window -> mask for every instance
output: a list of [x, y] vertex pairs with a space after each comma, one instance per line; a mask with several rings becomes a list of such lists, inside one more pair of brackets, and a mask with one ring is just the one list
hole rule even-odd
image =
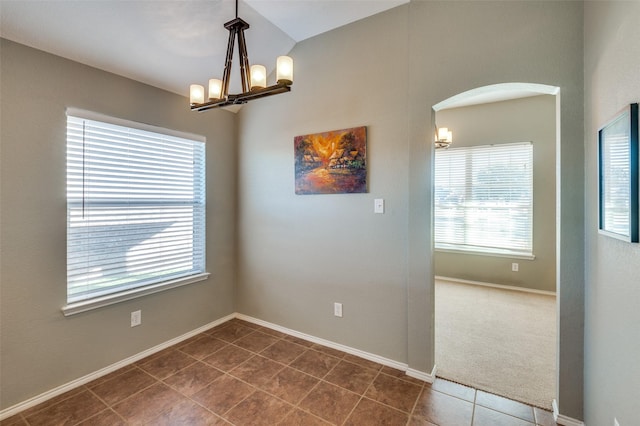
[[101, 121], [93, 120], [95, 114], [69, 110], [67, 120], [67, 305], [63, 310], [65, 315], [83, 311], [94, 302], [99, 306], [206, 278], [205, 267], [205, 150], [203, 138], [191, 135], [191, 139], [160, 133], [157, 128], [100, 116]]
[[435, 172], [435, 248], [445, 250], [458, 250], [500, 255], [532, 256], [533, 164], [533, 151], [531, 142], [456, 148], [436, 151]]

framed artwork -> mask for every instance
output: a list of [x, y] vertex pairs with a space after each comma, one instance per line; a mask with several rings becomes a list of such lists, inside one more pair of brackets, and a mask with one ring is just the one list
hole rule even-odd
[[620, 112], [609, 122], [599, 129], [598, 136], [599, 203], [599, 232], [603, 234], [631, 242], [639, 242], [638, 219], [639, 207], [638, 130], [638, 103], [633, 103]]
[[295, 194], [328, 194], [367, 193], [366, 142], [366, 127], [362, 126], [313, 134], [298, 136], [294, 138], [295, 171]]

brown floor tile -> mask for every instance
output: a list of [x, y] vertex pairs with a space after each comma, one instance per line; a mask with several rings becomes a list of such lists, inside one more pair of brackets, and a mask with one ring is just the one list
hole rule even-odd
[[87, 386], [85, 387], [92, 388], [104, 382], [108, 381], [129, 371], [137, 368], [135, 364], [131, 364], [126, 366], [112, 372], [92, 381], [85, 385]]
[[60, 403], [67, 399], [86, 391], [85, 387], [81, 386], [64, 393], [44, 402], [33, 407], [27, 409], [21, 413], [24, 418], [26, 418], [40, 411], [42, 411], [52, 406]]
[[1, 421], [0, 422], [0, 426], [28, 426], [27, 422], [24, 419], [21, 414], [17, 414]]
[[261, 327], [261, 326], [251, 322], [236, 318], [235, 318], [225, 323], [230, 325], [232, 324], [239, 325], [250, 328], [255, 329], [257, 329]]
[[163, 357], [170, 353], [175, 351], [177, 348], [173, 346], [166, 348], [148, 356], [140, 360], [139, 360], [132, 365], [137, 366], [138, 366], [142, 364], [148, 363], [158, 358]]
[[314, 344], [313, 342], [299, 338], [295, 336], [289, 335], [285, 336], [283, 339], [300, 345], [309, 348], [313, 346]]
[[196, 362], [164, 380], [164, 382], [179, 392], [187, 396], [191, 396], [198, 392], [223, 374], [221, 371], [201, 362]]
[[128, 424], [111, 409], [107, 409], [88, 419], [78, 425], [79, 426], [125, 426]]
[[422, 392], [416, 404], [413, 414], [414, 417], [419, 417], [429, 422], [444, 426], [446, 425], [465, 426], [471, 425], [473, 409], [473, 404], [469, 402], [435, 391], [428, 387], [425, 387]]
[[482, 406], [476, 405], [475, 407], [473, 419], [473, 426], [535, 426], [534, 423], [529, 422], [509, 415], [486, 408]]
[[185, 400], [171, 407], [164, 413], [158, 417], [154, 418], [149, 425], [160, 426], [196, 425], [200, 426], [223, 425], [230, 425], [227, 421], [215, 415], [194, 402], [190, 400]]
[[350, 354], [345, 354], [343, 359], [350, 362], [361, 366], [379, 371], [384, 367], [379, 363], [368, 360], [367, 359]]
[[265, 384], [261, 386], [265, 391], [293, 404], [297, 404], [302, 398], [306, 396], [309, 392], [319, 381], [319, 379], [297, 370], [287, 367]]
[[256, 355], [238, 366], [228, 373], [255, 386], [260, 386], [266, 383], [286, 366], [259, 355]]
[[196, 360], [188, 355], [177, 350], [173, 350], [148, 362], [140, 364], [139, 367], [153, 376], [161, 380], [166, 378], [194, 363]]
[[376, 425], [387, 426], [406, 426], [408, 419], [408, 414], [402, 412], [363, 397], [347, 420], [345, 424], [347, 426]]
[[329, 355], [313, 350], [307, 350], [294, 361], [290, 365], [290, 366], [322, 379], [339, 361], [339, 359]]
[[142, 370], [136, 367], [125, 372], [124, 374], [116, 376], [111, 379], [91, 388], [92, 391], [107, 404], [110, 406], [125, 399], [138, 392], [154, 384], [157, 380]]
[[209, 385], [194, 395], [192, 399], [218, 415], [222, 416], [233, 407], [252, 393], [254, 388], [244, 383], [239, 380], [228, 375], [224, 375], [217, 379]]
[[265, 426], [270, 426], [276, 424], [286, 416], [294, 407], [285, 402], [267, 394], [261, 391], [256, 391], [237, 405], [224, 416], [234, 424], [238, 425]]
[[410, 413], [413, 408], [416, 401], [420, 394], [421, 386], [396, 378], [383, 374], [379, 374], [368, 389], [364, 396], [405, 412]]
[[432, 389], [441, 392], [473, 403], [475, 401], [476, 389], [443, 379], [437, 378], [434, 383], [430, 385]]
[[343, 358], [346, 354], [346, 353], [323, 345], [317, 344], [313, 344], [311, 348], [319, 352], [338, 358]]
[[265, 349], [273, 344], [279, 340], [277, 337], [271, 336], [263, 333], [259, 331], [256, 331], [235, 341], [234, 344], [245, 349], [255, 352], [259, 352]]
[[218, 329], [217, 328], [208, 333], [213, 337], [229, 342], [233, 342], [245, 336], [254, 332], [254, 328], [253, 328], [236, 323], [233, 323]]
[[405, 371], [386, 366], [383, 366], [381, 372], [381, 373], [389, 375], [420, 386], [422, 386], [426, 383], [424, 381], [407, 375]]
[[432, 385], [408, 376], [403, 372], [362, 358], [241, 320], [235, 319], [145, 358], [0, 422], [0, 426], [77, 425], [87, 426], [154, 425], [245, 425], [274, 424], [309, 426], [335, 424], [346, 425], [469, 426], [472, 420], [474, 426], [554, 426], [553, 413], [439, 378]]
[[282, 420], [279, 424], [281, 426], [327, 426], [331, 425], [331, 424], [305, 411], [299, 409], [295, 409]]
[[532, 407], [525, 404], [495, 395], [482, 391], [478, 390], [476, 396], [476, 404], [504, 413], [509, 414], [515, 417], [531, 422], [535, 421]]
[[226, 372], [236, 367], [254, 355], [250, 352], [234, 345], [229, 345], [224, 348], [204, 359], [203, 361], [216, 368]]
[[358, 402], [361, 397], [343, 388], [325, 382], [321, 382], [300, 402], [299, 407], [335, 424], [342, 424]]
[[119, 403], [112, 407], [114, 411], [128, 422], [135, 424], [146, 423], [166, 412], [174, 405], [188, 399], [163, 383], [158, 383], [150, 387]]
[[300, 355], [307, 350], [307, 348], [286, 340], [280, 340], [263, 350], [260, 354], [283, 364], [288, 364], [294, 361]]
[[537, 425], [546, 426], [557, 426], [552, 412], [547, 410], [542, 409], [534, 406], [535, 421]]
[[33, 414], [26, 416], [27, 423], [33, 426], [45, 425], [47, 426], [76, 424], [85, 420], [97, 414], [108, 407], [89, 391], [83, 388], [82, 391], [56, 404], [51, 405], [44, 409]]
[[179, 350], [193, 357], [200, 360], [210, 355], [226, 346], [228, 343], [212, 337], [208, 335], [202, 335], [200, 338], [186, 345], [180, 347]]
[[365, 392], [374, 379], [378, 374], [377, 370], [365, 367], [348, 362], [343, 359], [325, 376], [324, 380], [345, 388], [361, 395]]

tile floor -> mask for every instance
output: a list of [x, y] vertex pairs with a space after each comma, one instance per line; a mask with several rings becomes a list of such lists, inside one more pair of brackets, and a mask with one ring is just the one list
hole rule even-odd
[[493, 426], [556, 425], [550, 412], [440, 379], [430, 384], [408, 377], [401, 371], [250, 323], [235, 319], [30, 409], [2, 421], [0, 426], [71, 425], [181, 425], [410, 425]]

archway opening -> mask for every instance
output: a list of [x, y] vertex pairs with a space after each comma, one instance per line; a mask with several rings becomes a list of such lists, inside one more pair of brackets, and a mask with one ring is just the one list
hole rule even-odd
[[[495, 204], [506, 200], [487, 199], [478, 201], [474, 181], [468, 168], [486, 167], [480, 173], [486, 179], [503, 179], [501, 172], [494, 176], [496, 165], [465, 164], [466, 193], [460, 194], [448, 188], [438, 188], [438, 176], [434, 181], [434, 221], [435, 249], [433, 258], [435, 281], [435, 359], [438, 376], [528, 403], [550, 409], [557, 391], [558, 311], [555, 296], [558, 275], [559, 219], [559, 175], [559, 87], [527, 83], [504, 83], [477, 88], [455, 95], [433, 106], [435, 133], [439, 125], [453, 130], [453, 143], [447, 151], [457, 151], [456, 155], [478, 149], [530, 143], [532, 147], [532, 205], [531, 210], [532, 244], [530, 257], [507, 252], [479, 252], [466, 240], [458, 248], [439, 243], [442, 227], [451, 235], [452, 228], [461, 229], [473, 221], [491, 220], [481, 214], [489, 212], [489, 218], [503, 217], [500, 232], [509, 227], [518, 227], [518, 219], [508, 224], [510, 215]], [[443, 349], [459, 354], [468, 371], [452, 372], [458, 366], [446, 364], [453, 358], [443, 354]], [[517, 306], [531, 305], [553, 297], [553, 304], [543, 302], [539, 311], [517, 318], [521, 311]], [[545, 334], [544, 326], [533, 331], [530, 326], [540, 326], [540, 321], [527, 323], [527, 315], [551, 320], [547, 322], [550, 332]], [[534, 359], [532, 350], [537, 344], [551, 347], [542, 360]], [[491, 305], [499, 296], [513, 301], [515, 306]], [[464, 212], [457, 210], [460, 206], [438, 206], [440, 196], [448, 204], [466, 204]], [[539, 341], [518, 338], [526, 333], [538, 335]], [[483, 365], [483, 357], [497, 362], [492, 366]], [[510, 359], [501, 359], [496, 353], [515, 355]], [[463, 317], [474, 309], [479, 317]], [[473, 309], [460, 307], [465, 299]], [[514, 325], [521, 322], [524, 328], [520, 333]], [[493, 239], [491, 234], [484, 234], [484, 241]], [[435, 167], [437, 174], [439, 154], [437, 150]], [[469, 225], [468, 233], [479, 232]], [[491, 376], [500, 380], [489, 383]], [[481, 334], [488, 329], [496, 333]], [[443, 222], [442, 216], [451, 216]], [[498, 167], [502, 173], [506, 167]]]

